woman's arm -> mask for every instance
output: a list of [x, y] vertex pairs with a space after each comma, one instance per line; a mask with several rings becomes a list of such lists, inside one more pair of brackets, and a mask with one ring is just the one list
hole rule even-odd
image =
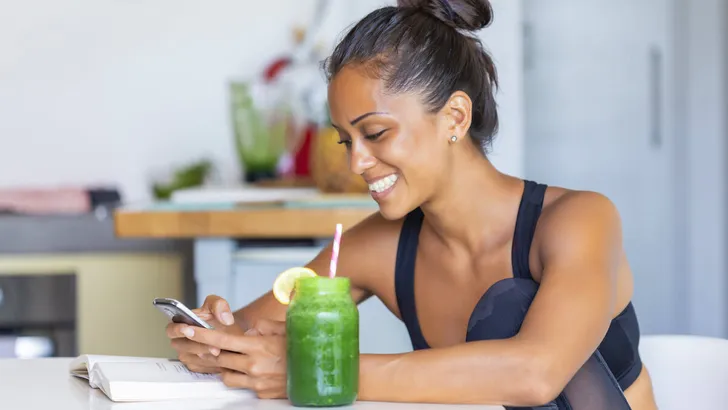
[[[351, 282], [351, 291], [352, 297], [357, 304], [362, 302], [371, 296], [368, 285], [372, 280], [372, 273], [383, 272], [382, 264], [387, 262], [378, 262], [376, 258], [368, 257], [364, 255], [378, 255], [387, 259], [388, 254], [394, 257], [394, 250], [385, 248], [398, 238], [399, 223], [394, 223], [386, 220], [377, 212], [343, 233], [338, 263], [339, 267], [337, 274], [349, 278]], [[271, 290], [245, 307], [233, 312], [236, 322], [246, 330], [259, 320], [284, 321], [287, 307], [276, 300]], [[330, 243], [306, 266], [320, 275], [326, 275], [329, 268], [332, 244]]]
[[[270, 291], [247, 306], [233, 312], [226, 300], [214, 295], [207, 296], [202, 308], [194, 310], [205, 320], [210, 320], [218, 330], [209, 332], [199, 331], [183, 324], [169, 323], [166, 332], [181, 361], [195, 371], [217, 372], [225, 369], [214, 356], [219, 356], [222, 343], [233, 343], [230, 338], [242, 343], [244, 339], [241, 335], [251, 329], [257, 330], [249, 336], [256, 336], [266, 333], [265, 329], [270, 327], [270, 322], [284, 322], [287, 306], [280, 304]], [[387, 284], [387, 277], [391, 278], [391, 270], [394, 266], [397, 244], [401, 222], [385, 220], [379, 213], [375, 213], [347, 231], [343, 234], [337, 274], [350, 278], [352, 297], [356, 303], [360, 303]], [[331, 243], [306, 265], [319, 274], [326, 275], [329, 267]], [[255, 337], [258, 342], [264, 342], [268, 339]], [[222, 350], [237, 351], [231, 347]], [[241, 370], [232, 366], [232, 370]]]
[[617, 272], [622, 252], [621, 223], [616, 209], [608, 199], [595, 193], [578, 192], [567, 194], [549, 207], [539, 221], [539, 237], [538, 257], [543, 267], [541, 284], [518, 335], [510, 339], [473, 342], [446, 348], [438, 348], [395, 355], [362, 355], [359, 396], [363, 400], [419, 402], [494, 404], [514, 406], [542, 405], [554, 399], [583, 364], [597, 348], [609, 328], [615, 301]]

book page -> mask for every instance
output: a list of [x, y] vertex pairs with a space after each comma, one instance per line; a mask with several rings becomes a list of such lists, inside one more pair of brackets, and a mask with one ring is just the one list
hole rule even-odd
[[[80, 355], [69, 364], [69, 371], [71, 375], [88, 380], [90, 371], [99, 363], [103, 362], [107, 363], [124, 362], [128, 363], [149, 362], [170, 362], [170, 359], [162, 358], [145, 357], [123, 356], [99, 355]], [[92, 387], [98, 387], [93, 385], [92, 385]]]
[[104, 378], [110, 382], [117, 382], [121, 381], [128, 382], [151, 383], [187, 383], [208, 382], [221, 383], [219, 375], [215, 374], [196, 373], [189, 370], [185, 365], [180, 362], [170, 361], [146, 361], [144, 362], [100, 362], [95, 365], [93, 373], [99, 372]]
[[170, 400], [188, 398], [233, 398], [237, 399], [252, 397], [250, 392], [246, 390], [229, 388], [223, 383], [219, 374], [209, 374], [192, 372], [183, 364], [179, 362], [100, 362], [95, 365], [90, 376], [90, 383], [100, 386], [101, 391], [115, 402]]

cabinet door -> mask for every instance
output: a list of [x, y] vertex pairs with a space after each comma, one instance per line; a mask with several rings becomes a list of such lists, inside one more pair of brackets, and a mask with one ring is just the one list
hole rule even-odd
[[[321, 249], [320, 247], [292, 247], [288, 248], [249, 248], [243, 249], [236, 253], [234, 261], [233, 293], [236, 306], [244, 306], [270, 290], [277, 275], [284, 270], [296, 266], [303, 266], [316, 256]], [[397, 317], [390, 312], [378, 298], [373, 297], [359, 305], [360, 319], [360, 353], [397, 353], [411, 350], [411, 345], [406, 328]]]
[[601, 192], [613, 200], [621, 213], [624, 244], [635, 279], [634, 301], [643, 331], [647, 333], [676, 333], [686, 330], [681, 313], [685, 311], [684, 289], [680, 284], [685, 273], [677, 271], [679, 252], [675, 252], [677, 183], [681, 180], [676, 171], [673, 133], [674, 117], [666, 114], [672, 109], [670, 24], [672, 11], [668, 0], [525, 0], [524, 5], [526, 15], [525, 68], [526, 148], [526, 174], [528, 178], [554, 185]]

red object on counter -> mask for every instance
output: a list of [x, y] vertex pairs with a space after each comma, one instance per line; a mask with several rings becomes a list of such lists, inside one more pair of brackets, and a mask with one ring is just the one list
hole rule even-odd
[[313, 123], [309, 123], [305, 128], [301, 143], [294, 157], [294, 174], [297, 176], [310, 176], [310, 162], [312, 141], [317, 132], [317, 126]]
[[274, 81], [283, 69], [289, 66], [292, 62], [291, 58], [287, 57], [283, 57], [275, 60], [264, 69], [263, 75], [264, 81], [268, 83]]

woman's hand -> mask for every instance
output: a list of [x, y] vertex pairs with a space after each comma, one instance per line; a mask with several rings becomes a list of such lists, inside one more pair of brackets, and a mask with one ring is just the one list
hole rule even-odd
[[[202, 344], [188, 339], [184, 333], [190, 326], [178, 323], [169, 323], [166, 329], [166, 334], [171, 340], [171, 347], [177, 351], [179, 360], [193, 371], [203, 373], [218, 373], [222, 370], [215, 363], [216, 357], [219, 353], [219, 348]], [[234, 334], [243, 334], [242, 328], [234, 325], [234, 319], [229, 305], [226, 300], [218, 296], [212, 295], [207, 297], [201, 307], [192, 311], [219, 331]]]
[[286, 386], [286, 350], [285, 323], [265, 320], [259, 320], [243, 335], [237, 335], [219, 331], [193, 327], [188, 326], [184, 331], [189, 341], [198, 345], [216, 348], [218, 353], [211, 360], [212, 365], [220, 369], [223, 382], [228, 386], [253, 390], [260, 399], [282, 399], [287, 397]]

